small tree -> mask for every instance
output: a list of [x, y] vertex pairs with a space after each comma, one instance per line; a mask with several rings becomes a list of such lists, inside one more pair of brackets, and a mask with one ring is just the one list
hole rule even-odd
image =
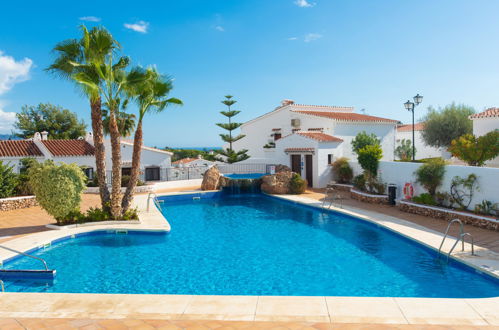
[[449, 149], [453, 156], [457, 157], [471, 166], [483, 166], [487, 160], [493, 159], [499, 155], [499, 131], [493, 131], [479, 137], [477, 137], [471, 134], [467, 134], [453, 140]]
[[442, 183], [445, 173], [445, 161], [441, 158], [433, 158], [428, 161], [419, 167], [415, 172], [416, 177], [416, 181], [422, 185], [430, 194], [433, 198], [435, 196], [436, 190]]
[[377, 176], [377, 172], [379, 164], [379, 161], [382, 157], [382, 150], [379, 144], [374, 145], [367, 145], [359, 150], [358, 151], [358, 161], [363, 170], [370, 176], [374, 178]]
[[412, 157], [412, 144], [411, 140], [402, 139], [402, 140], [395, 150], [395, 156], [401, 160], [404, 161], [411, 161]]
[[468, 117], [476, 112], [472, 107], [464, 105], [458, 105], [453, 103], [437, 110], [430, 106], [427, 115], [423, 118], [424, 128], [421, 134], [425, 144], [431, 146], [439, 148], [442, 147], [447, 148], [451, 146], [451, 141], [465, 134], [472, 134], [472, 122]]
[[366, 146], [371, 145], [380, 145], [380, 141], [376, 136], [375, 134], [366, 134], [368, 133], [364, 131], [359, 133], [358, 133], [354, 139], [351, 143], [353, 152], [358, 154], [358, 151]]
[[216, 125], [228, 131], [228, 134], [220, 134], [223, 141], [229, 143], [229, 148], [219, 152], [220, 155], [225, 156], [227, 162], [232, 163], [244, 160], [249, 158], [249, 155], [247, 155], [248, 150], [244, 149], [236, 152], [233, 148], [233, 143], [245, 137], [245, 135], [241, 134], [233, 136], [232, 132], [240, 127], [242, 123], [231, 122], [232, 116], [233, 117], [241, 112], [237, 110], [231, 110], [231, 106], [235, 104], [237, 101], [232, 99], [233, 96], [229, 95], [225, 95], [226, 100], [220, 101], [227, 106], [228, 110], [219, 112], [223, 115], [228, 118], [228, 123], [217, 123]]
[[12, 197], [18, 183], [17, 175], [13, 171], [13, 167], [0, 161], [0, 198]]
[[75, 139], [85, 135], [86, 126], [83, 121], [78, 119], [77, 115], [69, 110], [49, 103], [45, 104], [41, 103], [36, 106], [23, 106], [21, 112], [16, 114], [16, 121], [13, 126], [19, 131], [16, 135], [24, 139], [32, 137], [37, 132], [47, 131], [49, 139]]
[[66, 164], [56, 165], [51, 161], [46, 161], [45, 163], [32, 165], [28, 172], [31, 186], [41, 207], [54, 217], [59, 224], [62, 224], [67, 216], [74, 212], [78, 212], [81, 199], [81, 194], [85, 188], [86, 177], [81, 169], [75, 164]]

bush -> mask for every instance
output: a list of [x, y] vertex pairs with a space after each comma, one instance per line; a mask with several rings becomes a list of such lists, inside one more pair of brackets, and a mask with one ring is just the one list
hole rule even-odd
[[[123, 175], [121, 179], [121, 187], [127, 187], [129, 183], [130, 179], [130, 176], [128, 175]], [[137, 186], [141, 186], [145, 185], [145, 183], [139, 179], [137, 181]], [[94, 179], [95, 181], [97, 180], [95, 179]]]
[[55, 218], [58, 223], [63, 222], [68, 215], [73, 215], [73, 212], [78, 211], [81, 200], [81, 194], [85, 188], [86, 177], [79, 167], [75, 164], [66, 164], [56, 165], [51, 161], [47, 161], [42, 164], [36, 164], [32, 166], [28, 172], [29, 178], [29, 182], [34, 191], [38, 202], [47, 212]]
[[459, 209], [463, 210], [467, 210], [473, 198], [474, 191], [478, 188], [478, 177], [474, 174], [469, 174], [468, 177], [464, 178], [457, 176], [454, 177], [451, 182], [450, 192], [451, 198], [453, 203], [457, 204]]
[[493, 131], [479, 137], [469, 134], [464, 135], [452, 141], [449, 150], [452, 154], [454, 156], [462, 160], [471, 166], [483, 166], [487, 160], [493, 159], [499, 155], [499, 131]]
[[354, 187], [358, 190], [363, 191], [367, 190], [366, 189], [366, 178], [364, 174], [361, 174], [354, 177], [352, 182]]
[[445, 161], [441, 158], [436, 158], [431, 160], [430, 160], [422, 165], [414, 172], [416, 176], [416, 182], [420, 183], [429, 193], [432, 197], [435, 196], [436, 190], [442, 183], [445, 173]]
[[302, 179], [300, 175], [296, 173], [293, 173], [293, 175], [291, 179], [289, 185], [291, 195], [292, 194], [301, 194], [305, 192], [307, 185], [307, 181], [303, 179]]
[[18, 179], [17, 175], [13, 171], [13, 167], [0, 161], [0, 198], [12, 197], [18, 184]]
[[377, 172], [379, 164], [379, 161], [382, 157], [382, 148], [378, 145], [368, 145], [359, 150], [358, 151], [358, 161], [363, 170], [369, 175], [375, 177], [377, 176]]
[[18, 176], [18, 184], [16, 188], [16, 195], [20, 196], [24, 196], [33, 195], [34, 193], [29, 183], [29, 177], [28, 172], [32, 165], [39, 163], [33, 158], [24, 158], [20, 160], [21, 166], [21, 170], [19, 175]]
[[333, 171], [338, 183], [350, 183], [353, 177], [353, 171], [348, 162], [348, 158], [344, 157], [337, 159], [332, 165]]
[[371, 176], [367, 175], [366, 178], [366, 186], [367, 192], [381, 195], [385, 194], [386, 188], [386, 184], [380, 180], [376, 177]]
[[428, 193], [424, 193], [417, 196], [412, 197], [412, 201], [413, 201], [420, 204], [430, 205], [434, 206], [438, 204], [437, 203], [432, 195]]
[[[402, 161], [411, 161], [412, 159], [412, 155], [413, 151], [412, 144], [411, 140], [402, 139], [402, 140], [395, 150], [395, 156], [399, 158]], [[416, 150], [414, 147], [414, 151], [416, 152]]]
[[479, 214], [490, 215], [494, 216], [495, 215], [499, 215], [499, 203], [494, 203], [490, 201], [486, 200], [483, 200], [482, 203], [478, 204], [475, 205], [475, 213]]

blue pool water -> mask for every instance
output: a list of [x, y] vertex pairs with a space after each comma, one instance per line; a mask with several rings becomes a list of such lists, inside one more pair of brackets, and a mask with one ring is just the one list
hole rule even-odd
[[[494, 278], [476, 273], [473, 269], [452, 261], [448, 264], [437, 260], [434, 252], [400, 236], [358, 219], [332, 212], [323, 213], [319, 210], [262, 195], [239, 195], [205, 194], [198, 201], [187, 195], [164, 198], [163, 212], [173, 228], [169, 234], [130, 233], [126, 235], [109, 234], [104, 232], [66, 240], [34, 253], [46, 259], [50, 267], [58, 270], [53, 283], [40, 282], [6, 281], [6, 291], [32, 291], [65, 292], [232, 295], [296, 295], [363, 296], [458, 297], [484, 297], [499, 296], [499, 282]], [[6, 264], [6, 268], [28, 268], [39, 267], [38, 263], [24, 257]]]
[[242, 174], [238, 174], [232, 173], [234, 174], [224, 174], [224, 176], [225, 176], [232, 179], [257, 179], [268, 174], [263, 173], [254, 173]]

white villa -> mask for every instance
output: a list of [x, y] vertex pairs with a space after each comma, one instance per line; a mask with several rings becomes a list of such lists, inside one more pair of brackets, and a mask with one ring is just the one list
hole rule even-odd
[[[49, 159], [56, 162], [71, 163], [75, 163], [84, 168], [85, 173], [89, 179], [93, 179], [95, 168], [95, 159], [92, 133], [88, 132], [84, 138], [68, 140], [49, 140], [47, 132], [41, 133], [36, 133], [32, 139], [26, 140], [18, 140], [0, 141], [0, 160], [7, 164], [14, 167], [14, 171], [18, 174], [21, 170], [21, 159], [26, 158], [33, 158], [41, 162]], [[163, 150], [142, 146], [141, 165], [142, 179], [146, 181], [156, 181], [161, 180], [165, 172], [160, 169], [171, 167], [171, 153]], [[122, 175], [130, 175], [133, 147], [133, 143], [129, 141], [121, 140], [122, 151]], [[105, 148], [110, 151], [106, 153], [106, 168], [109, 174], [112, 166], [109, 140], [105, 140]]]
[[[473, 121], [473, 134], [476, 136], [482, 136], [492, 131], [499, 130], [499, 108], [490, 108], [482, 112], [472, 115], [468, 118]], [[495, 167], [499, 167], [499, 157], [496, 158], [486, 163], [487, 166]]]
[[282, 164], [290, 166], [292, 170], [302, 175], [312, 187], [325, 187], [332, 178], [332, 173], [330, 164], [340, 157], [356, 158], [351, 149], [351, 142], [357, 134], [363, 131], [374, 134], [380, 139], [383, 152], [383, 160], [393, 161], [396, 136], [396, 127], [399, 122], [395, 120], [355, 113], [353, 107], [321, 106], [296, 104], [291, 100], [283, 100], [281, 105], [273, 110], [245, 123], [241, 127], [241, 133], [247, 136], [233, 144], [234, 150], [248, 149], [251, 157], [243, 163], [257, 163]]
[[[423, 140], [421, 132], [423, 131], [424, 127], [424, 123], [415, 123], [414, 127], [415, 133], [415, 146], [416, 150], [415, 159], [421, 159], [437, 157], [441, 157], [445, 159], [451, 158], [451, 154], [444, 149], [446, 148], [437, 148], [426, 145]], [[396, 140], [396, 147], [401, 144], [402, 140], [410, 140], [412, 146], [412, 124], [397, 125]]]
[[175, 167], [181, 168], [186, 167], [210, 167], [221, 162], [215, 162], [203, 159], [200, 154], [197, 158], [185, 158], [172, 162], [172, 166]]

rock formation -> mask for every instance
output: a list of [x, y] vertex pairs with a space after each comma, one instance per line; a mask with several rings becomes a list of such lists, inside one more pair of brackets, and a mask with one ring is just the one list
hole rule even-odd
[[289, 170], [282, 170], [278, 173], [276, 167], [276, 174], [263, 176], [262, 181], [261, 190], [266, 193], [273, 194], [290, 194], [290, 182], [293, 175], [293, 172]]
[[203, 176], [203, 180], [201, 186], [201, 190], [217, 190], [220, 188], [221, 180], [220, 180], [222, 176], [220, 172], [216, 166], [213, 166], [206, 171]]

